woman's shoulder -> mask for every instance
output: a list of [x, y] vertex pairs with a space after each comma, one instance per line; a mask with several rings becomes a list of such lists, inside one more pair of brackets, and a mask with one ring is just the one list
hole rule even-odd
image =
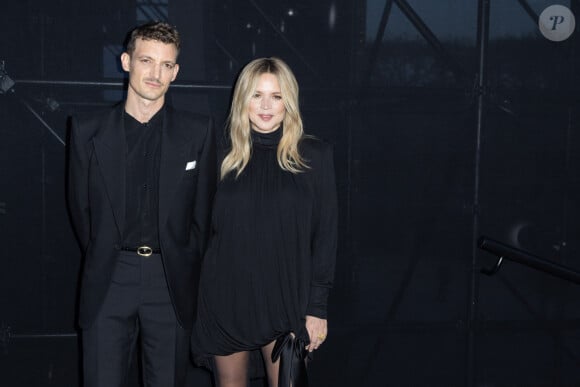
[[333, 157], [333, 148], [332, 144], [328, 142], [313, 136], [305, 136], [299, 144], [299, 151], [306, 164], [315, 175], [327, 169], [329, 165], [332, 165]]
[[332, 152], [333, 147], [330, 143], [326, 141], [310, 135], [305, 135], [302, 139], [299, 144], [299, 149], [305, 157], [323, 155]]

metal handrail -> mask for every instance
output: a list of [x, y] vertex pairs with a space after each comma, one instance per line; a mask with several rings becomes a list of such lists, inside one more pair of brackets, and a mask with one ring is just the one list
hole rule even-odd
[[488, 268], [482, 268], [481, 272], [490, 276], [498, 272], [502, 264], [505, 259], [516, 262], [546, 273], [556, 277], [580, 284], [580, 272], [568, 267], [548, 260], [534, 255], [528, 252], [486, 237], [482, 235], [478, 241], [478, 247], [483, 250], [490, 252], [498, 257], [496, 264], [492, 267]]
[[0, 326], [0, 353], [7, 353], [8, 347], [10, 343], [14, 340], [23, 339], [43, 339], [66, 338], [74, 338], [78, 336], [77, 332], [54, 333], [42, 333], [34, 334], [30, 333], [24, 334], [13, 333], [11, 327], [5, 323], [1, 323]]

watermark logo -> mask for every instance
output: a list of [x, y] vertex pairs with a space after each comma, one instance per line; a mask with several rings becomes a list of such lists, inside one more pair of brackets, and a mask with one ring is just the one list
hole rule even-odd
[[568, 7], [560, 5], [551, 5], [545, 9], [540, 15], [538, 20], [539, 28], [544, 37], [552, 41], [558, 42], [565, 40], [571, 36], [575, 28], [575, 17]]

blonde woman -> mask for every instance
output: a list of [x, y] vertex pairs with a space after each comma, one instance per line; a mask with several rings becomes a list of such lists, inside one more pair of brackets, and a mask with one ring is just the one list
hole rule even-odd
[[304, 134], [298, 103], [298, 84], [291, 70], [282, 60], [275, 58], [261, 58], [248, 63], [240, 74], [235, 86], [228, 122], [229, 142], [221, 156], [221, 177], [214, 203], [211, 235], [202, 270], [197, 320], [192, 339], [193, 352], [210, 361], [217, 387], [247, 386], [251, 354], [261, 353], [270, 387], [298, 387], [307, 384], [303, 358], [321, 346], [327, 337], [327, 297], [332, 285], [337, 243], [337, 204], [332, 151], [331, 146]]

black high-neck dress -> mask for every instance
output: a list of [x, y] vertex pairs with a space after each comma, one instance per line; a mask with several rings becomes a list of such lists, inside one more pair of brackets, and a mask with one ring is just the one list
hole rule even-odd
[[298, 147], [309, 168], [298, 174], [283, 171], [278, 164], [276, 154], [282, 128], [274, 132], [265, 134], [252, 131], [252, 153], [249, 163], [237, 179], [232, 173], [220, 182], [214, 201], [211, 236], [203, 263], [198, 306], [198, 315], [192, 338], [193, 352], [200, 356], [221, 355], [257, 349], [273, 341], [282, 334], [292, 331], [308, 343], [308, 336], [304, 326], [306, 314], [326, 319], [328, 294], [332, 285], [337, 243], [337, 204], [332, 147], [321, 141], [305, 137]]

